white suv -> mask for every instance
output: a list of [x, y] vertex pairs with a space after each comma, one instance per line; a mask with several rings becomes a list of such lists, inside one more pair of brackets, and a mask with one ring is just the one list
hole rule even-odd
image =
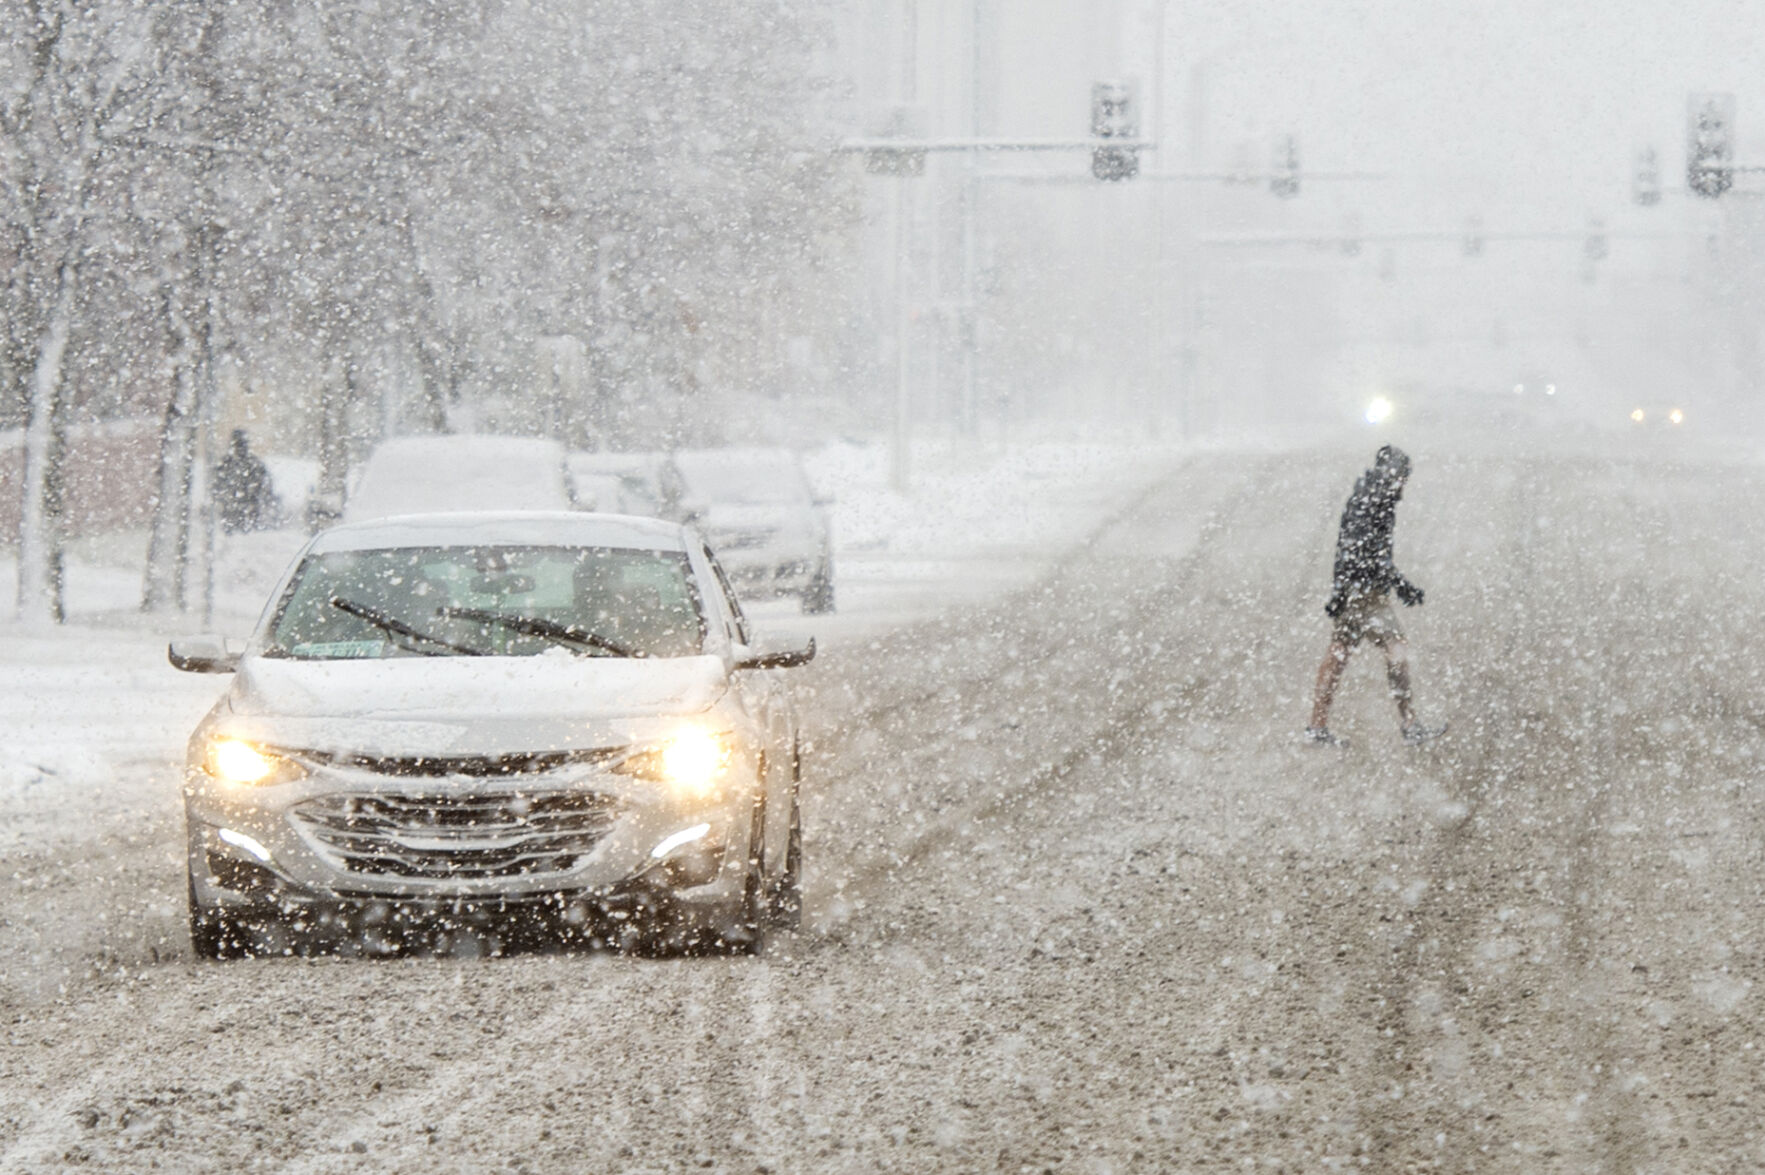
[[412, 516], [340, 526], [316, 536], [293, 564], [252, 640], [237, 654], [214, 636], [173, 644], [169, 659], [180, 669], [234, 674], [228, 689], [192, 735], [185, 783], [191, 936], [200, 956], [282, 953], [339, 933], [399, 943], [418, 933], [456, 934], [470, 924], [651, 949], [756, 950], [764, 927], [796, 922], [802, 851], [796, 721], [788, 692], [771, 671], [807, 662], [814, 647], [766, 646], [755, 640], [701, 539], [681, 525], [621, 516], [531, 512]]

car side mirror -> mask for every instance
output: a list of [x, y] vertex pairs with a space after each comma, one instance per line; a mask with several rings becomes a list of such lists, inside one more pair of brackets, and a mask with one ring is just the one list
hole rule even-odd
[[816, 653], [815, 640], [811, 637], [805, 646], [794, 647], [761, 639], [747, 646], [737, 646], [734, 668], [738, 670], [791, 668], [805, 665], [813, 659]]
[[236, 671], [240, 658], [240, 653], [228, 651], [226, 639], [218, 635], [207, 634], [171, 641], [167, 653], [169, 662], [181, 671], [204, 673], [229, 673]]

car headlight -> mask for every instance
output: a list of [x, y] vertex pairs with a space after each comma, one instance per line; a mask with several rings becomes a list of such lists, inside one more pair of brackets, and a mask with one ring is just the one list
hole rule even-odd
[[306, 770], [296, 761], [236, 738], [217, 738], [209, 743], [204, 764], [205, 770], [212, 778], [236, 786], [262, 786], [286, 782], [306, 776]]
[[614, 769], [621, 773], [665, 782], [681, 794], [693, 798], [705, 798], [713, 793], [733, 758], [733, 736], [693, 728], [681, 731], [655, 746], [638, 751], [617, 764]]

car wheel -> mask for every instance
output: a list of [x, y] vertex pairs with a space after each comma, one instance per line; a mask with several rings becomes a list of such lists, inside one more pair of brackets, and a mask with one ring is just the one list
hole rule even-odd
[[193, 877], [187, 877], [187, 892], [190, 938], [195, 955], [200, 959], [223, 960], [243, 958], [250, 953], [251, 939], [251, 923], [203, 905], [197, 899]]
[[800, 807], [795, 790], [793, 789], [788, 841], [784, 871], [771, 888], [768, 904], [768, 921], [771, 926], [780, 929], [794, 931], [800, 927], [802, 908], [801, 880], [802, 841]]
[[802, 611], [806, 614], [826, 614], [835, 611], [835, 597], [830, 564], [823, 562], [808, 586], [804, 590], [801, 597]]
[[734, 925], [719, 936], [719, 943], [724, 953], [734, 955], [755, 955], [762, 950], [768, 909], [764, 872], [764, 803], [756, 803], [750, 834], [749, 851], [739, 910]]

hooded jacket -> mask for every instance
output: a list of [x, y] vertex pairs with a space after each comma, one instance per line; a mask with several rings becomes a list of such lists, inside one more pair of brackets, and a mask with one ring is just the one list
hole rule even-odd
[[1398, 590], [1402, 595], [1415, 590], [1393, 564], [1393, 533], [1396, 507], [1412, 464], [1407, 455], [1392, 445], [1380, 447], [1373, 467], [1365, 471], [1357, 481], [1341, 515], [1333, 576], [1333, 592], [1325, 611], [1332, 616], [1338, 615], [1351, 599]]

